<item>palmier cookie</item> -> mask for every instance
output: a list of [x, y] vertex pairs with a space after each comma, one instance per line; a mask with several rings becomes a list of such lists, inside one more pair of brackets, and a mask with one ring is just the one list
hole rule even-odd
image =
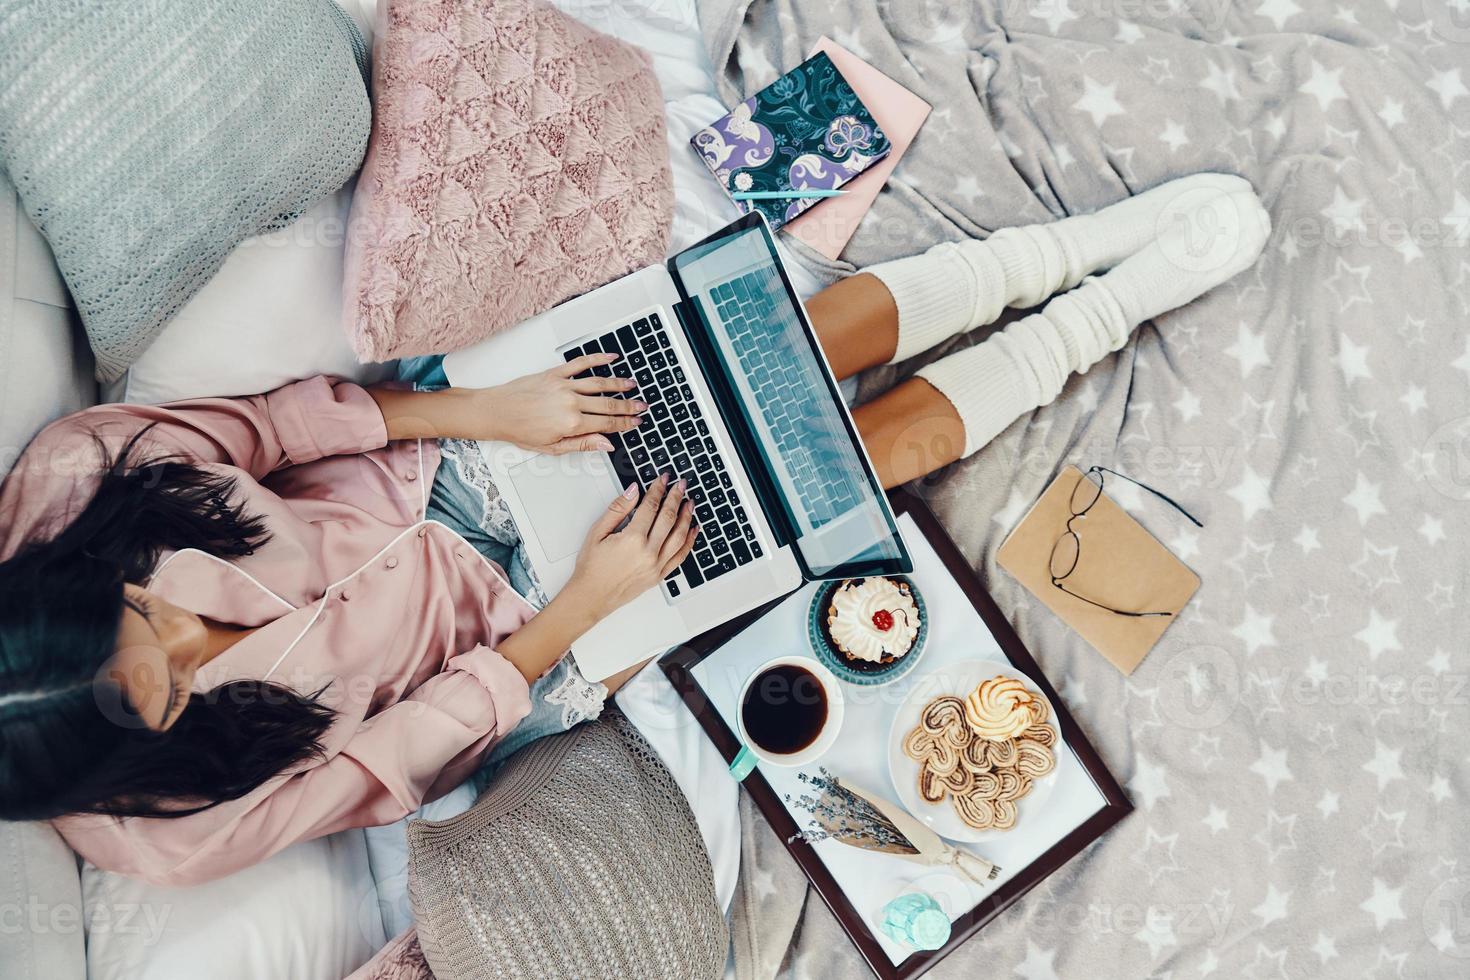
[[995, 743], [976, 737], [961, 751], [962, 765], [976, 772], [987, 772], [993, 768], [990, 757], [989, 747]]
[[995, 825], [996, 815], [995, 802], [972, 794], [965, 796], [956, 796], [952, 798], [952, 804], [961, 821], [972, 828], [980, 830], [990, 829]]
[[936, 804], [942, 802], [948, 792], [939, 775], [934, 772], [927, 761], [920, 764], [917, 784], [920, 797], [926, 802]]
[[1002, 785], [998, 775], [993, 772], [973, 773], [973, 780], [971, 788], [966, 795], [976, 798], [985, 799], [996, 799], [1000, 794]]
[[1031, 778], [1020, 773], [1014, 769], [1006, 769], [997, 772], [1001, 785], [1001, 790], [996, 800], [1008, 800], [1014, 802], [1018, 801], [1029, 793], [1032, 783]]
[[993, 814], [993, 829], [1000, 830], [1009, 830], [1016, 825], [1018, 811], [1014, 802], [1007, 799], [999, 799], [992, 802]]
[[964, 765], [956, 766], [954, 771], [948, 774], [940, 776], [940, 781], [944, 788], [954, 795], [963, 795], [972, 789], [975, 774]]
[[1044, 776], [1055, 768], [1055, 757], [1051, 748], [1029, 739], [1021, 739], [1017, 743], [1018, 756], [1015, 767], [1020, 774], [1035, 779]]
[[934, 751], [935, 736], [928, 732], [923, 726], [919, 725], [912, 729], [905, 738], [902, 746], [905, 754], [913, 760], [922, 762], [926, 758]]
[[962, 719], [959, 723], [949, 725], [939, 737], [957, 750], [962, 751], [973, 742], [980, 739]]
[[1000, 784], [1000, 789], [996, 799], [1001, 800], [1017, 800], [1022, 792], [1021, 778], [1018, 772], [1012, 768], [994, 770]]
[[1006, 676], [999, 676], [981, 682], [968, 696], [964, 704], [964, 717], [975, 733], [985, 738], [998, 740], [1016, 737], [1047, 713], [1044, 705], [1039, 708], [1033, 706], [1039, 699], [1029, 691], [1021, 681]]
[[929, 766], [934, 770], [937, 775], [948, 775], [960, 767], [960, 752], [949, 742], [942, 737], [934, 740], [931, 751], [925, 758]]
[[989, 757], [993, 768], [1000, 769], [1014, 766], [1018, 758], [1017, 742], [1013, 739], [990, 741]]
[[1020, 737], [1021, 740], [1028, 740], [1047, 747], [1053, 747], [1057, 739], [1057, 731], [1048, 724], [1039, 724], [1027, 728]]
[[951, 746], [957, 749], [963, 746], [973, 735], [969, 730], [965, 718], [964, 704], [959, 698], [952, 696], [942, 696], [935, 699], [925, 706], [920, 716], [920, 726], [938, 741], [948, 741]]

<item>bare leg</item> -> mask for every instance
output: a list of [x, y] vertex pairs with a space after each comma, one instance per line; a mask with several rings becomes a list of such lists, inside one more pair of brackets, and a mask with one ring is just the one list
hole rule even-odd
[[[853, 416], [884, 488], [892, 487], [924, 475], [959, 458], [965, 446], [964, 428], [960, 417], [946, 397], [928, 383], [916, 377], [856, 409]], [[881, 280], [869, 274], [859, 274], [840, 281], [817, 294], [806, 304], [815, 330], [836, 375], [841, 379], [892, 360], [898, 341], [898, 311], [891, 294]]]
[[876, 276], [860, 273], [834, 283], [815, 295], [805, 304], [816, 332], [834, 372], [839, 379], [844, 379], [868, 368], [890, 362], [897, 348], [898, 336], [898, 309], [888, 289]]

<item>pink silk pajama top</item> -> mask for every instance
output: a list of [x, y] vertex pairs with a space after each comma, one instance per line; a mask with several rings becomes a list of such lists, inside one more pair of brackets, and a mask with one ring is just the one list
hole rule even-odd
[[389, 442], [381, 411], [362, 387], [318, 377], [254, 397], [187, 401], [164, 406], [104, 405], [57, 421], [37, 436], [0, 489], [0, 557], [8, 557], [33, 536], [49, 537], [79, 512], [94, 491], [101, 457], [97, 436], [110, 453], [151, 423], [140, 448], [187, 456], [203, 468], [234, 477], [247, 513], [263, 516], [273, 537], [256, 554], [229, 562], [192, 549], [165, 554], [147, 588], [169, 601], [208, 618], [258, 629], [202, 668], [193, 689], [202, 693], [230, 679], [267, 679], [307, 694], [327, 685], [322, 698], [338, 715], [324, 739], [326, 758], [271, 780], [243, 798], [175, 820], [72, 815], [54, 822], [74, 850], [99, 867], [163, 884], [184, 885], [216, 878], [253, 864], [296, 842], [351, 828], [392, 823], [466, 779], [495, 739], [513, 728], [530, 710], [528, 684], [495, 647], [535, 613], [497, 567], [446, 526], [423, 519], [440, 454], [434, 440]]

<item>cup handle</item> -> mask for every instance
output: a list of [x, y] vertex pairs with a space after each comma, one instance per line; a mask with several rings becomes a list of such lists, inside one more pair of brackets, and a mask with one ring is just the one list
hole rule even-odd
[[729, 774], [738, 782], [742, 782], [755, 768], [759, 760], [757, 756], [746, 746], [742, 744], [735, 757], [729, 764]]

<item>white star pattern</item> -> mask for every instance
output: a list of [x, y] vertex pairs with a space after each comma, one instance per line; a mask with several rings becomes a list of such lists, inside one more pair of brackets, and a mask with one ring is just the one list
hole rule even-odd
[[1170, 795], [1165, 769], [1155, 764], [1144, 755], [1139, 754], [1136, 759], [1135, 772], [1127, 785], [1134, 795], [1141, 800], [1145, 809], [1151, 810], [1158, 801]]
[[1375, 739], [1374, 757], [1363, 765], [1363, 769], [1375, 776], [1380, 794], [1385, 787], [1395, 780], [1405, 778], [1401, 763], [1402, 749], [1394, 749], [1380, 740]]
[[1358, 472], [1353, 490], [1343, 498], [1343, 502], [1352, 508], [1356, 513], [1361, 527], [1366, 525], [1373, 516], [1387, 513], [1381, 498], [1381, 485], [1368, 480], [1364, 474]]
[[1346, 94], [1341, 83], [1342, 68], [1330, 69], [1313, 59], [1310, 78], [1300, 87], [1299, 92], [1311, 95], [1316, 98], [1321, 109], [1326, 112], [1335, 101], [1346, 100]]
[[1381, 932], [1391, 922], [1402, 920], [1406, 918], [1401, 906], [1402, 888], [1392, 888], [1375, 876], [1372, 880], [1372, 893], [1359, 907], [1373, 917], [1376, 928]]
[[1345, 381], [1349, 384], [1356, 380], [1372, 378], [1372, 374], [1367, 365], [1368, 346], [1355, 344], [1346, 334], [1341, 334], [1338, 339], [1339, 343], [1338, 366], [1342, 373]]
[[1270, 483], [1247, 464], [1244, 469], [1240, 483], [1227, 492], [1239, 502], [1244, 514], [1244, 519], [1248, 522], [1260, 512], [1271, 509]]
[[[1270, 364], [1270, 359], [1267, 353], [1263, 334], [1253, 332], [1243, 320], [1239, 325], [1236, 343], [1224, 351], [1227, 355], [1236, 359], [1240, 365], [1242, 378], [1247, 377], [1255, 368]], [[1470, 364], [1470, 341], [1467, 341], [1467, 364]]]
[[1133, 44], [1144, 39], [1144, 33], [1137, 25], [1127, 21], [1120, 21], [1116, 35], [1115, 40], [1123, 44]]
[[1323, 795], [1316, 805], [1324, 820], [1339, 812], [1340, 804], [1340, 795], [1332, 791], [1324, 791]]
[[1059, 980], [1054, 967], [1055, 949], [1043, 949], [1028, 939], [1026, 944], [1027, 948], [1025, 959], [1015, 967], [1014, 974], [1024, 980]]
[[1169, 118], [1158, 137], [1160, 141], [1167, 145], [1172, 153], [1177, 151], [1183, 147], [1189, 145], [1190, 141], [1181, 124]]
[[1370, 608], [1368, 624], [1355, 634], [1354, 638], [1360, 641], [1367, 647], [1370, 661], [1376, 662], [1381, 654], [1402, 649], [1397, 637], [1397, 621], [1384, 618], [1376, 609]]
[[1282, 30], [1288, 20], [1302, 12], [1302, 8], [1292, 0], [1266, 0], [1256, 8], [1256, 15], [1270, 19], [1278, 31]]
[[1350, 231], [1362, 231], [1365, 227], [1362, 216], [1366, 201], [1362, 199], [1352, 198], [1345, 194], [1340, 186], [1334, 189], [1333, 200], [1328, 206], [1322, 209], [1321, 214], [1330, 220], [1336, 233], [1340, 236]]
[[1260, 756], [1249, 768], [1251, 772], [1258, 774], [1265, 780], [1268, 793], [1274, 793], [1280, 783], [1293, 778], [1288, 765], [1288, 749], [1275, 749], [1263, 740], [1260, 740]]
[[1026, 495], [1018, 488], [1013, 486], [1010, 490], [1007, 502], [1003, 508], [992, 516], [992, 521], [1004, 529], [1008, 530], [1016, 526], [1021, 517], [1030, 506], [1031, 502]]
[[1106, 120], [1114, 116], [1122, 115], [1124, 111], [1116, 96], [1117, 84], [1102, 85], [1090, 76], [1084, 76], [1084, 94], [1073, 107], [1089, 114], [1095, 127], [1101, 127]]
[[1427, 391], [1419, 385], [1410, 384], [1404, 394], [1400, 396], [1400, 402], [1404, 405], [1411, 416], [1426, 408], [1427, 404]]
[[1465, 85], [1459, 67], [1442, 71], [1433, 72], [1430, 79], [1426, 84], [1434, 92], [1439, 95], [1442, 105], [1447, 109], [1452, 107], [1455, 101], [1470, 94], [1470, 90]]
[[1286, 918], [1290, 892], [1282, 892], [1277, 889], [1274, 884], [1268, 884], [1266, 894], [1262, 902], [1252, 910], [1252, 913], [1261, 919], [1260, 926], [1264, 927]]
[[1263, 647], [1274, 646], [1276, 641], [1272, 629], [1274, 617], [1259, 613], [1247, 604], [1243, 621], [1231, 631], [1234, 635], [1244, 641], [1248, 653], [1254, 657]]
[[1241, 99], [1236, 80], [1236, 70], [1232, 67], [1223, 69], [1212, 60], [1207, 65], [1208, 76], [1200, 83], [1203, 88], [1214, 93], [1220, 100], [1222, 104]]
[[1042, 0], [1032, 4], [1031, 11], [1033, 15], [1046, 22], [1049, 33], [1054, 36], [1058, 35], [1061, 27], [1071, 21], [1077, 19], [1078, 15], [1070, 10], [1068, 0]]

